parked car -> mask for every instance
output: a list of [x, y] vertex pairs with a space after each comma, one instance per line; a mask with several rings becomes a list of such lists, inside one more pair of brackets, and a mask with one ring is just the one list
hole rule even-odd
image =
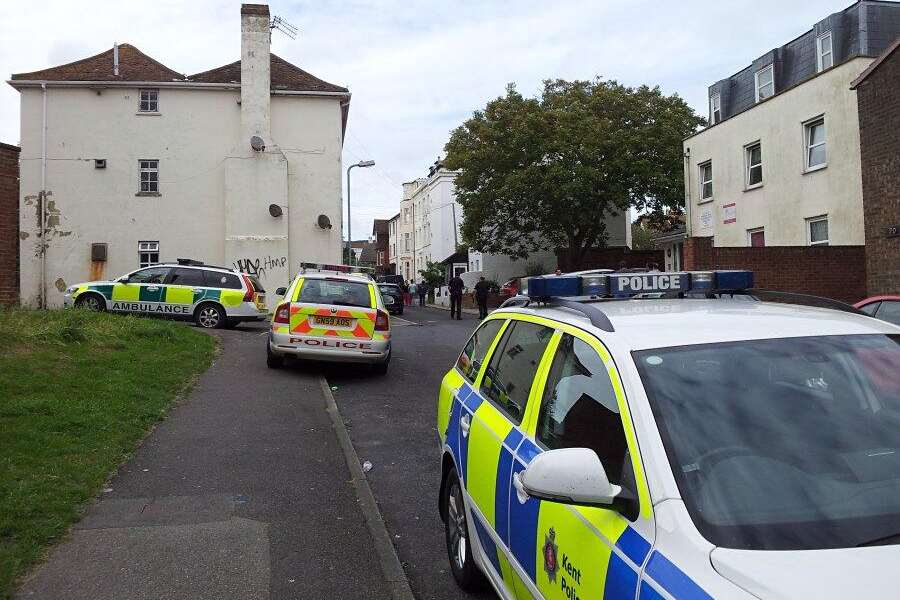
[[404, 286], [405, 281], [402, 275], [397, 274], [393, 275], [383, 275], [376, 278], [377, 283], [389, 283], [394, 284], [398, 286]]
[[874, 317], [896, 325], [900, 325], [900, 295], [881, 295], [868, 298], [854, 304], [854, 307]]
[[500, 295], [505, 298], [516, 296], [521, 292], [522, 280], [526, 278], [526, 276], [517, 276], [506, 281], [500, 288]]
[[387, 309], [390, 314], [403, 315], [403, 303], [402, 290], [398, 285], [391, 283], [378, 283], [378, 287], [383, 297], [389, 296], [394, 299], [394, 304], [388, 304]]

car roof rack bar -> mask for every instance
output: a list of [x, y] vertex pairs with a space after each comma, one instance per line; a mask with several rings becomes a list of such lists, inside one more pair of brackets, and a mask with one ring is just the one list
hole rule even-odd
[[723, 294], [728, 293], [732, 293], [736, 295], [748, 295], [761, 301], [772, 300], [792, 304], [837, 310], [850, 313], [871, 316], [847, 303], [830, 298], [819, 296], [799, 293], [760, 289], [749, 289], [731, 292], [719, 292]]
[[551, 306], [565, 308], [581, 313], [589, 319], [592, 325], [606, 332], [614, 332], [615, 330], [607, 315], [600, 309], [596, 305], [583, 303], [576, 301], [560, 298], [551, 298], [548, 304]]
[[[588, 318], [592, 325], [606, 332], [614, 332], [615, 330], [607, 315], [600, 309], [596, 305], [584, 303], [563, 298], [551, 297], [545, 303], [547, 306], [565, 308], [581, 313]], [[501, 304], [499, 308], [527, 307], [531, 304], [532, 299], [524, 295], [519, 295], [508, 299]]]

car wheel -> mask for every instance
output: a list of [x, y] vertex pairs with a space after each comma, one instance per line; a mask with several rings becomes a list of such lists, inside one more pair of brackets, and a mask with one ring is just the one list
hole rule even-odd
[[273, 369], [278, 369], [284, 366], [284, 357], [278, 355], [272, 352], [271, 348], [268, 342], [266, 342], [267, 350], [267, 359], [266, 363], [268, 368]]
[[226, 323], [226, 316], [222, 308], [215, 304], [208, 303], [200, 306], [195, 313], [195, 322], [199, 327], [211, 329], [215, 329], [224, 327]]
[[442, 500], [444, 504], [444, 512], [447, 516], [445, 524], [445, 534], [447, 550], [452, 573], [459, 587], [467, 591], [473, 591], [481, 588], [484, 580], [482, 575], [473, 558], [467, 519], [461, 484], [454, 468], [448, 475], [448, 480]]
[[400, 315], [404, 314], [403, 313], [403, 308], [401, 308], [398, 312], [397, 314]]
[[93, 311], [106, 311], [106, 306], [105, 302], [99, 295], [92, 293], [89, 293], [80, 295], [74, 306]]

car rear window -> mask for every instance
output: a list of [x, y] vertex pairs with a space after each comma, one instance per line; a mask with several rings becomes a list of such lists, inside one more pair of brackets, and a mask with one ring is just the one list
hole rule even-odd
[[303, 284], [297, 301], [303, 303], [309, 303], [372, 308], [372, 300], [368, 284], [335, 278], [326, 279], [307, 279]]
[[232, 273], [210, 271], [206, 270], [204, 274], [207, 286], [228, 289], [242, 289], [242, 284], [241, 280], [236, 274]]
[[247, 277], [250, 281], [254, 289], [258, 293], [263, 293], [266, 291], [257, 276], [251, 275], [247, 275]]

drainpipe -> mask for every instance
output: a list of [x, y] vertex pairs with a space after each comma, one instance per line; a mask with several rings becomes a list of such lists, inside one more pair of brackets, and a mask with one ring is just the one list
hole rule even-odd
[[685, 169], [685, 174], [687, 193], [685, 201], [685, 210], [686, 214], [685, 225], [686, 238], [691, 237], [692, 231], [692, 212], [691, 214], [692, 205], [691, 182], [692, 174], [690, 158], [690, 148], [686, 148], [684, 153]]
[[46, 176], [47, 154], [47, 90], [46, 83], [42, 83], [42, 139], [41, 162], [41, 190], [39, 195], [40, 211], [40, 238], [41, 244], [40, 303], [40, 308], [47, 309], [46, 288], [46, 255], [48, 247], [46, 239]]

